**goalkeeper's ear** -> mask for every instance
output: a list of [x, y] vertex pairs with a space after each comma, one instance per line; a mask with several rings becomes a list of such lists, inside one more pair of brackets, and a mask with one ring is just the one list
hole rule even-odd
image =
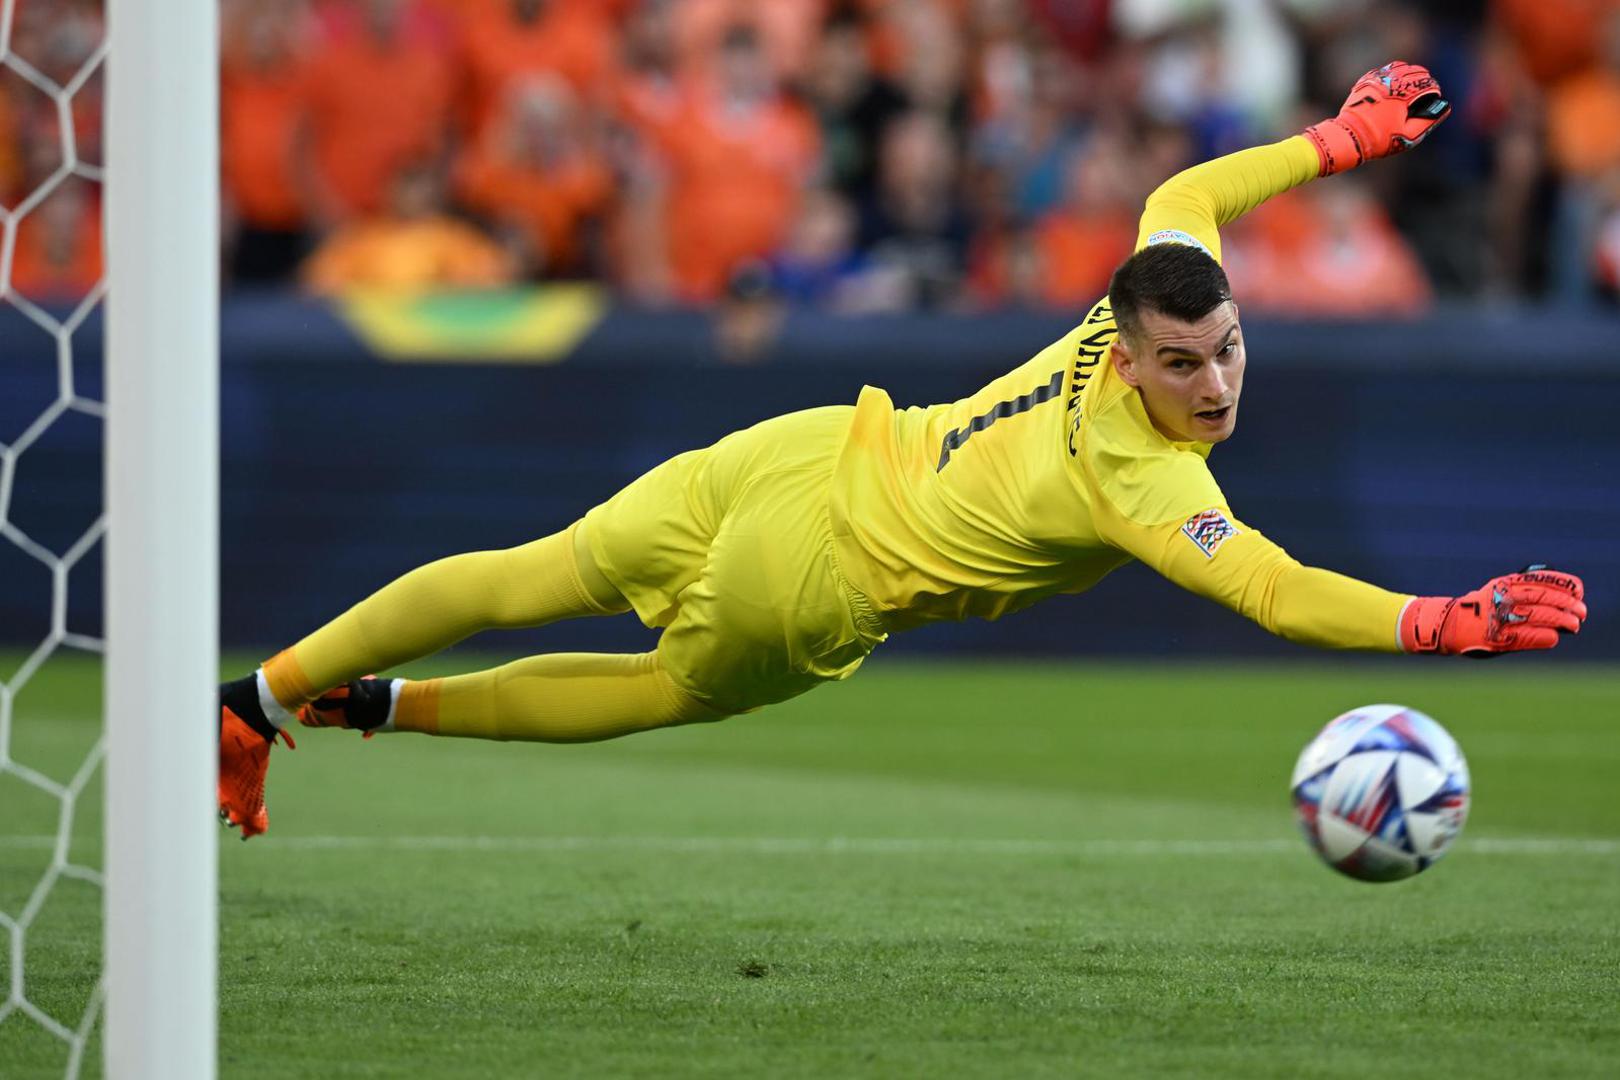
[[1110, 361], [1115, 371], [1126, 385], [1138, 389], [1142, 385], [1136, 369], [1134, 359], [1123, 330], [1115, 339], [1110, 348]]

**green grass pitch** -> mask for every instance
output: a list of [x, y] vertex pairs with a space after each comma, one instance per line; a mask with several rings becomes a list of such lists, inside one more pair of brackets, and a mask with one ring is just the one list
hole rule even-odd
[[[229, 1078], [392, 1076], [459, 1077], [1614, 1076], [1620, 1056], [1620, 685], [1614, 669], [1429, 663], [1286, 666], [901, 664], [877, 657], [858, 678], [746, 718], [597, 745], [546, 747], [309, 731], [271, 763], [271, 835], [243, 845], [221, 832], [220, 1073]], [[1457, 735], [1474, 768], [1474, 814], [1458, 847], [1432, 872], [1395, 886], [1354, 883], [1319, 866], [1295, 833], [1285, 787], [1295, 755], [1322, 722], [1352, 705], [1394, 700], [1430, 711]], [[67, 879], [55, 886], [26, 936], [26, 998], [71, 1025], [85, 1010], [99, 960], [100, 890]], [[66, 782], [97, 734], [97, 668], [54, 659], [18, 697], [14, 757]], [[49, 861], [56, 804], [7, 775], [0, 778], [0, 912], [16, 916]], [[0, 1076], [61, 1076], [67, 1047], [15, 1012], [0, 1025]], [[81, 804], [72, 858], [98, 866], [99, 777]], [[0, 946], [0, 994], [12, 983], [10, 951]], [[92, 1039], [85, 1075], [99, 1075], [99, 1045]]]

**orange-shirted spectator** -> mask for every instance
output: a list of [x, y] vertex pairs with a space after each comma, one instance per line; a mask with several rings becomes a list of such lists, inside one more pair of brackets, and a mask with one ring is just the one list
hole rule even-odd
[[665, 130], [657, 154], [666, 173], [662, 218], [669, 265], [677, 292], [686, 300], [709, 301], [721, 295], [733, 267], [746, 259], [767, 257], [782, 241], [817, 161], [818, 139], [812, 118], [779, 94], [756, 33], [746, 24], [731, 28], [721, 49], [713, 81], [692, 92]]
[[1561, 174], [1583, 180], [1589, 180], [1620, 164], [1620, 6], [1600, 27], [1598, 63], [1563, 80], [1549, 94], [1547, 123], [1549, 148], [1553, 164]]
[[612, 105], [617, 118], [645, 139], [656, 139], [655, 133], [671, 122], [682, 102], [681, 78], [677, 68], [673, 38], [673, 4], [668, 0], [646, 0], [630, 11], [619, 34], [620, 63], [612, 97]]
[[677, 71], [672, 26], [674, 0], [642, 0], [627, 13], [619, 38], [620, 69], [612, 100], [614, 119], [612, 147], [624, 176], [618, 204], [608, 223], [605, 246], [613, 280], [628, 296], [652, 304], [667, 303], [675, 294], [669, 265], [664, 210], [667, 188], [658, 148], [670, 144], [670, 131], [685, 106], [692, 82]]
[[509, 85], [505, 105], [475, 151], [458, 165], [457, 186], [462, 202], [515, 236], [526, 269], [532, 277], [574, 274], [589, 268], [585, 232], [606, 215], [614, 194], [614, 176], [596, 147], [572, 91], [558, 79], [541, 76]]
[[804, 76], [829, 0], [682, 0], [672, 8], [674, 42], [683, 70], [708, 71], [731, 28], [741, 24], [751, 25], [759, 35], [761, 46], [777, 78], [792, 81]]
[[1498, 23], [1515, 45], [1518, 54], [1532, 78], [1544, 86], [1553, 86], [1566, 77], [1586, 69], [1596, 60], [1603, 22], [1610, 13], [1620, 9], [1620, 0], [1494, 0], [1494, 14]]
[[391, 206], [387, 213], [344, 224], [329, 236], [303, 266], [302, 279], [309, 290], [327, 295], [350, 289], [376, 289], [394, 291], [499, 287], [512, 281], [511, 264], [501, 247], [474, 227], [443, 212], [434, 169], [426, 164], [402, 169], [391, 185]]
[[567, 81], [582, 100], [593, 103], [603, 100], [611, 90], [616, 64], [613, 29], [596, 6], [583, 0], [479, 0], [464, 5], [460, 35], [463, 122], [472, 137], [480, 138], [501, 107], [507, 87], [514, 80], [537, 73], [551, 73]]
[[92, 290], [102, 276], [102, 257], [99, 201], [92, 183], [69, 176], [50, 192], [18, 225], [11, 271], [11, 287], [34, 302], [54, 304], [75, 303]]
[[307, 214], [302, 180], [297, 165], [297, 152], [308, 89], [308, 71], [300, 50], [308, 30], [300, 5], [254, 2], [227, 7], [221, 51], [220, 144], [223, 199], [233, 228], [228, 236], [231, 277], [240, 280], [274, 280], [289, 277], [307, 252]]
[[1114, 268], [1132, 253], [1137, 233], [1137, 212], [1131, 201], [1131, 179], [1123, 172], [1132, 164], [1119, 140], [1098, 136], [1071, 154], [1067, 167], [1065, 201], [1038, 220], [1033, 238], [1040, 267], [1040, 299], [1048, 306], [1073, 308], [1088, 305], [1106, 293]]
[[1235, 293], [1244, 296], [1246, 309], [1265, 310], [1302, 318], [1333, 317], [1414, 316], [1433, 306], [1433, 290], [1414, 252], [1394, 227], [1384, 209], [1356, 181], [1341, 177], [1329, 184], [1315, 184], [1272, 199], [1253, 214], [1247, 231], [1238, 231], [1228, 249], [1228, 267]]
[[0, 78], [0, 203], [9, 206], [19, 201], [24, 175], [24, 157], [22, 148], [23, 126], [20, 110], [12, 101], [7, 79]]
[[[99, 4], [91, 0], [19, 0], [11, 11], [12, 18], [8, 52], [51, 82], [64, 87], [83, 77], [84, 81], [69, 102], [77, 161], [93, 165], [101, 163], [102, 89], [101, 67], [90, 63], [105, 33]], [[22, 165], [20, 182], [25, 191], [61, 166], [63, 159], [55, 98], [11, 66], [0, 65], [0, 91], [11, 99]]]
[[312, 211], [322, 223], [379, 210], [399, 169], [441, 151], [446, 135], [451, 96], [451, 71], [443, 42], [433, 35], [429, 21], [410, 17], [409, 0], [361, 0], [358, 20], [351, 27], [328, 19], [329, 32], [311, 60], [308, 102], [310, 131]]

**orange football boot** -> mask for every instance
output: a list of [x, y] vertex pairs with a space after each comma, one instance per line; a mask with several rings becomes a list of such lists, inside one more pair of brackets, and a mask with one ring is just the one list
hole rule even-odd
[[244, 699], [245, 683], [251, 684], [251, 678], [222, 686], [220, 743], [217, 797], [220, 819], [228, 826], [240, 828], [243, 840], [267, 832], [268, 816], [264, 793], [270, 748], [277, 734], [281, 735], [290, 749], [295, 748], [292, 740], [268, 722], [258, 707], [256, 696]]

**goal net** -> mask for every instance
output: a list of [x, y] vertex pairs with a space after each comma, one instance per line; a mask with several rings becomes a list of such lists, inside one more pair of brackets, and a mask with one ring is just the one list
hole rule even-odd
[[[0, 0], [0, 1074], [138, 1077], [212, 1077], [214, 1068], [216, 836], [212, 820], [215, 731], [217, 511], [217, 23], [210, 0], [109, 0], [109, 4]], [[99, 206], [105, 225], [105, 270], [78, 283], [62, 266]]]

